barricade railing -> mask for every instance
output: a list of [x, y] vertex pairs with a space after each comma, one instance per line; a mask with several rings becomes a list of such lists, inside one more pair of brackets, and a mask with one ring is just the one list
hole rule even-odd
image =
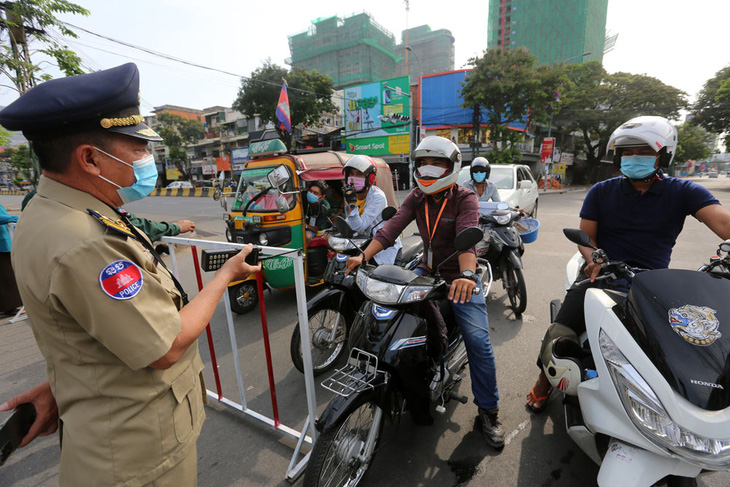
[[[317, 434], [314, 422], [316, 417], [316, 401], [306, 302], [304, 271], [304, 261], [301, 249], [294, 249], [260, 246], [262, 256], [285, 256], [293, 259], [298, 318], [304, 369], [307, 406], [307, 416], [301, 432], [280, 423], [279, 416], [264, 299], [263, 284], [260, 273], [256, 276], [262, 327], [262, 334], [266, 358], [272, 408], [272, 418], [248, 408], [246, 399], [241, 366], [238, 355], [238, 349], [230, 303], [229, 293], [225, 292], [223, 296], [227, 323], [238, 389], [238, 402], [224, 396], [221, 384], [210, 323], [206, 326], [206, 334], [211, 360], [211, 366], [215, 380], [216, 391], [206, 390], [208, 396], [227, 408], [240, 412], [288, 436], [297, 440], [286, 475], [288, 481], [293, 482], [303, 473], [310, 456], [310, 451], [300, 459], [301, 448], [305, 443], [311, 446], [316, 439]], [[197, 252], [198, 248], [221, 250], [228, 249], [240, 249], [246, 245], [240, 244], [176, 237], [163, 237], [161, 241], [171, 244], [190, 246], [199, 290], [203, 287], [202, 275]], [[173, 274], [179, 278], [177, 261], [174, 245], [169, 246]]]

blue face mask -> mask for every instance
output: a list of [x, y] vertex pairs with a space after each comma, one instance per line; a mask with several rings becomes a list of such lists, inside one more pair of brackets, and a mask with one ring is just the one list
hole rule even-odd
[[633, 155], [629, 156], [622, 156], [620, 170], [626, 176], [631, 179], [644, 179], [653, 174], [655, 170], [656, 156], [648, 155]]
[[153, 155], [151, 154], [144, 158], [136, 161], [130, 164], [98, 148], [94, 147], [98, 151], [128, 166], [132, 166], [136, 181], [131, 187], [123, 187], [100, 175], [98, 176], [105, 181], [117, 187], [117, 192], [124, 204], [143, 199], [147, 196], [154, 190], [158, 175]]
[[474, 172], [472, 178], [473, 176], [474, 181], [478, 183], [482, 183], [485, 179], [486, 177], [486, 173], [484, 172]]
[[318, 196], [313, 193], [308, 191], [307, 194], [307, 199], [309, 203], [314, 204], [318, 202], [319, 200], [319, 196]]

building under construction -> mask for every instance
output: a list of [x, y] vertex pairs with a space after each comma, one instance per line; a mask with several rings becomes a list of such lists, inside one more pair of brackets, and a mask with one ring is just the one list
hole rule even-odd
[[454, 37], [450, 31], [445, 29], [432, 30], [427, 24], [402, 31], [401, 42], [395, 48], [395, 52], [402, 60], [396, 67], [396, 76], [410, 75], [412, 82], [416, 83], [419, 76], [454, 70], [455, 56]]
[[501, 47], [505, 48], [526, 47], [537, 57], [539, 63], [545, 64], [566, 63], [579, 63], [593, 60], [602, 61], [605, 44], [605, 29], [608, 0], [490, 0], [489, 7], [488, 34], [488, 47]]
[[343, 18], [336, 16], [314, 20], [309, 30], [289, 37], [292, 68], [314, 69], [333, 78], [335, 90], [349, 86], [394, 77], [396, 70], [395, 40], [394, 35], [375, 22], [369, 14], [362, 13]]

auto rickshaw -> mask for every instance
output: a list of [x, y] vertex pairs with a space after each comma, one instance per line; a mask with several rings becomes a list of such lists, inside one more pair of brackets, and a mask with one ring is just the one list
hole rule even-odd
[[[343, 167], [352, 155], [344, 152], [322, 151], [299, 154], [288, 154], [284, 144], [278, 138], [250, 144], [249, 159], [242, 172], [235, 193], [216, 192], [213, 198], [220, 199], [225, 212], [226, 236], [229, 242], [297, 249], [305, 247], [305, 209], [306, 199], [302, 193], [308, 181], [323, 180], [335, 191], [341, 195], [344, 180]], [[322, 286], [328, 259], [327, 241], [323, 238], [314, 237], [304, 251], [305, 270], [305, 281], [308, 287]], [[270, 289], [284, 289], [294, 287], [293, 258], [285, 256], [263, 259], [262, 270], [265, 285]], [[259, 303], [255, 275], [243, 281], [236, 281], [229, 284], [229, 292], [232, 312], [242, 314], [251, 311]], [[377, 168], [376, 185], [385, 192], [388, 205], [397, 206], [390, 168], [382, 159], [374, 158]], [[271, 184], [271, 180], [281, 182], [278, 188]], [[229, 212], [227, 197], [232, 199]]]

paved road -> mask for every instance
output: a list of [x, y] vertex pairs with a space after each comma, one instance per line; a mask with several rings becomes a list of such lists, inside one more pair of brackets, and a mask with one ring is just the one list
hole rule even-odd
[[[489, 303], [490, 326], [497, 360], [502, 419], [507, 433], [507, 446], [500, 454], [486, 447], [474, 422], [475, 406], [449, 404], [445, 415], [437, 417], [433, 427], [416, 427], [406, 416], [398, 427], [389, 429], [365, 485], [481, 486], [485, 485], [526, 486], [595, 485], [597, 468], [566, 436], [561, 405], [556, 394], [544, 415], [533, 416], [524, 409], [524, 397], [536, 377], [535, 356], [548, 322], [548, 302], [562, 294], [565, 263], [575, 249], [562, 235], [561, 228], [578, 225], [578, 213], [585, 191], [564, 193], [541, 195], [539, 217], [542, 224], [538, 240], [527, 247], [524, 259], [528, 293], [528, 309], [518, 321], [506, 306], [504, 292], [498, 283]], [[208, 418], [199, 442], [199, 486], [282, 486], [295, 442], [248, 419], [213, 404], [207, 411]], [[306, 416], [303, 377], [291, 366], [288, 349], [296, 313], [294, 291], [284, 290], [266, 296], [267, 311], [280, 413], [283, 424], [300, 429]], [[9, 325], [0, 321], [0, 401], [41, 381], [45, 374], [44, 366], [26, 322]], [[271, 409], [261, 341], [260, 321], [256, 312], [236, 318], [235, 324], [248, 406], [270, 417]], [[198, 223], [198, 237], [223, 241], [220, 206], [211, 200], [196, 198], [149, 198], [128, 206], [131, 211], [150, 218], [174, 220], [189, 217]], [[32, 486], [57, 484], [58, 445], [55, 435], [41, 440], [15, 454], [0, 471], [0, 485]], [[674, 251], [672, 267], [695, 268], [713, 254], [719, 240], [695, 219], [689, 219]], [[221, 305], [212, 320], [213, 336], [225, 395], [237, 400], [236, 385], [223, 309]], [[179, 251], [182, 281], [187, 289], [196, 289], [189, 251]], [[701, 179], [726, 206], [730, 206], [730, 181]], [[199, 343], [206, 365], [206, 379], [210, 390], [214, 385], [205, 337]], [[11, 211], [19, 210], [21, 197], [0, 196], [0, 203]], [[726, 474], [715, 474], [702, 480], [707, 485], [729, 485]], [[330, 396], [318, 385], [317, 400], [320, 411], [325, 406]], [[461, 387], [461, 392], [470, 396], [468, 379]]]

